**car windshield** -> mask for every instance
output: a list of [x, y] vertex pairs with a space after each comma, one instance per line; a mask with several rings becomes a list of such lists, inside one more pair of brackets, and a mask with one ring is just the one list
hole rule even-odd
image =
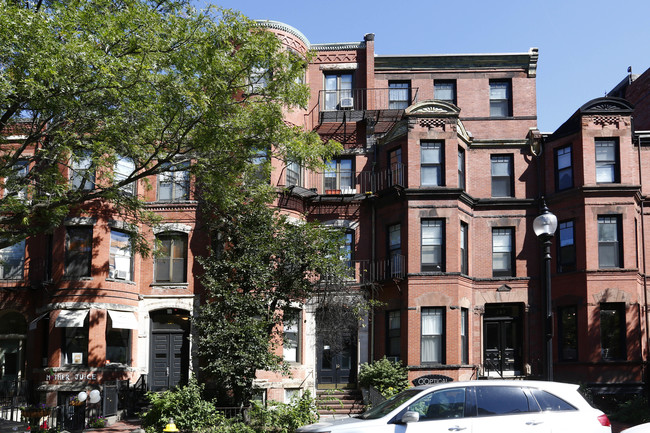
[[375, 419], [383, 417], [422, 391], [420, 388], [420, 390], [411, 388], [401, 392], [384, 401], [365, 412], [358, 418], [362, 419]]

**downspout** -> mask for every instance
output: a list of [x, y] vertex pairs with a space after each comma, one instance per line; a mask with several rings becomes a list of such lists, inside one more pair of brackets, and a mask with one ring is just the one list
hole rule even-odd
[[[644, 202], [642, 169], [641, 152], [642, 138], [639, 134], [637, 137], [637, 150], [639, 173], [639, 182], [641, 195], [640, 199], [641, 219], [641, 242], [642, 262], [643, 284], [644, 321], [645, 325], [645, 338], [646, 342], [645, 357], [642, 351], [642, 358], [645, 362], [646, 366], [644, 370], [644, 376], [647, 376], [647, 361], [648, 349], [650, 345], [649, 323], [648, 312], [648, 299], [647, 290], [648, 286], [647, 275], [645, 235], [645, 231]], [[634, 118], [631, 118], [631, 124], [632, 134], [634, 134]], [[647, 381], [647, 377], [643, 377], [644, 381]]]
[[[371, 267], [376, 264], [376, 229], [375, 225], [376, 219], [376, 211], [374, 194], [375, 194], [376, 185], [372, 185], [373, 189], [372, 194], [370, 198], [371, 208]], [[371, 294], [371, 298], [372, 302], [370, 312], [370, 357], [369, 362], [374, 361], [375, 345], [375, 306], [374, 308], [375, 300], [375, 286], [373, 281], [370, 286]], [[378, 151], [377, 144], [375, 141], [374, 146], [374, 157], [372, 174], [375, 175], [377, 166], [378, 156]]]

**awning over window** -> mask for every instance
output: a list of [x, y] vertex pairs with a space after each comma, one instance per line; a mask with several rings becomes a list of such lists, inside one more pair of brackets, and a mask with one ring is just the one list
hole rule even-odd
[[55, 321], [55, 327], [83, 327], [85, 319], [88, 314], [89, 310], [85, 309], [86, 310], [61, 310]]
[[29, 326], [29, 330], [33, 330], [37, 329], [38, 321], [39, 321], [47, 315], [50, 313], [48, 312], [46, 312], [40, 315], [30, 322]]
[[107, 310], [109, 315], [112, 320], [112, 327], [122, 329], [138, 329], [138, 322], [133, 312], [125, 312], [119, 311]]

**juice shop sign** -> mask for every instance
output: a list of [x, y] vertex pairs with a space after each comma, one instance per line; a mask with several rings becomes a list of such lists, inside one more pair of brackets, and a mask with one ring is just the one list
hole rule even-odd
[[78, 381], [97, 380], [97, 373], [90, 373], [84, 372], [82, 373], [55, 373], [46, 375], [46, 380], [67, 381]]

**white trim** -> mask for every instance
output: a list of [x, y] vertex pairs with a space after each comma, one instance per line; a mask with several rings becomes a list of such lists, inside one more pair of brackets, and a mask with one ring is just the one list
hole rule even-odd
[[192, 231], [192, 227], [188, 225], [179, 223], [166, 223], [153, 228], [153, 233], [158, 234], [168, 232], [182, 232], [188, 234]]

